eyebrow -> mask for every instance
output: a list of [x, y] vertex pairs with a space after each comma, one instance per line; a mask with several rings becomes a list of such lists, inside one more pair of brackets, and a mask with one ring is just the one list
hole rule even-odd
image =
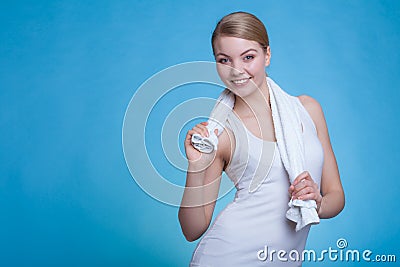
[[[242, 56], [247, 53], [251, 51], [257, 52], [258, 51], [252, 48], [249, 49], [240, 54], [240, 56]], [[217, 53], [216, 57], [217, 56], [222, 55], [228, 57], [229, 57], [229, 56], [223, 53]]]

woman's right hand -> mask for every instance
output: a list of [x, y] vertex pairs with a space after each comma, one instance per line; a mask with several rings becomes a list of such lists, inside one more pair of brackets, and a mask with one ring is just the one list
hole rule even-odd
[[184, 144], [185, 146], [186, 157], [191, 165], [195, 165], [199, 168], [203, 169], [207, 167], [211, 163], [214, 158], [215, 154], [215, 150], [211, 153], [203, 153], [199, 151], [192, 145], [191, 141], [193, 134], [199, 134], [203, 137], [207, 137], [209, 136], [208, 127], [207, 129], [208, 122], [203, 122], [196, 125], [190, 130], [188, 132], [186, 136]]

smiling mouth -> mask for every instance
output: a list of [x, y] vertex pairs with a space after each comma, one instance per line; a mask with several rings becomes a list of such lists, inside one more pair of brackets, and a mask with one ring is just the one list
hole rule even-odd
[[247, 78], [239, 79], [235, 80], [231, 80], [232, 83], [236, 85], [242, 85], [247, 83], [251, 78], [251, 77]]

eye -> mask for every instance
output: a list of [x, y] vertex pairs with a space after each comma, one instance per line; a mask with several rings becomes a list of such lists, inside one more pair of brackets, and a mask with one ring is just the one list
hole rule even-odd
[[254, 58], [254, 56], [252, 55], [247, 55], [243, 58], [246, 60], [250, 60]]
[[218, 60], [218, 62], [224, 64], [228, 62], [229, 60], [226, 58], [222, 58]]

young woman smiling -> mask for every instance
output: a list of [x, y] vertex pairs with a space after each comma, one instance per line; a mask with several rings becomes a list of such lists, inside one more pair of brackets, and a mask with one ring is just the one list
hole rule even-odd
[[[252, 14], [241, 12], [236, 12], [226, 16], [219, 21], [212, 35], [212, 45], [219, 76], [224, 83], [235, 96], [233, 111], [235, 115], [228, 118], [225, 129], [218, 137], [218, 149], [210, 154], [201, 153], [192, 146], [191, 141], [193, 133], [208, 136], [207, 122], [200, 123], [188, 131], [185, 141], [185, 150], [189, 163], [186, 180], [186, 186], [179, 214], [179, 218], [182, 230], [187, 240], [194, 241], [203, 236], [193, 254], [190, 266], [301, 266], [301, 260], [291, 258], [286, 254], [286, 260], [270, 259], [268, 264], [260, 260], [257, 253], [266, 246], [271, 250], [288, 252], [295, 250], [301, 253], [304, 248], [310, 227], [309, 225], [296, 232], [294, 223], [286, 218], [287, 204], [290, 199], [315, 200], [319, 218], [330, 218], [335, 216], [344, 208], [344, 196], [336, 160], [332, 149], [325, 119], [320, 104], [310, 96], [303, 95], [298, 97], [303, 107], [300, 114], [305, 150], [307, 171], [301, 173], [292, 184], [282, 163], [276, 139], [265, 67], [270, 65], [271, 53], [267, 32], [262, 22]], [[210, 226], [223, 170], [235, 184], [237, 191], [234, 199], [218, 216]], [[265, 169], [266, 178], [255, 192], [251, 193], [246, 190], [257, 167]], [[238, 169], [243, 163], [240, 157], [241, 152], [250, 154], [242, 172], [238, 174]], [[240, 134], [234, 117], [242, 124], [246, 134]], [[269, 160], [260, 162], [260, 153], [267, 153]], [[247, 151], [243, 150], [242, 142], [248, 142]], [[202, 205], [191, 205], [191, 203], [205, 203]]]

